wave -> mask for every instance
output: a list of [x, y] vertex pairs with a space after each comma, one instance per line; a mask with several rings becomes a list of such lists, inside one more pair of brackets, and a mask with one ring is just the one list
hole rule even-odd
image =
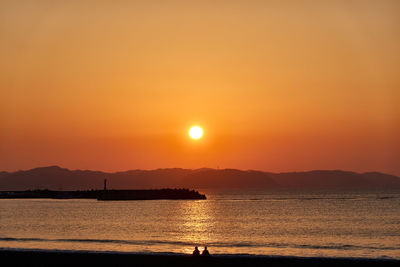
[[[395, 247], [385, 246], [369, 246], [345, 244], [328, 244], [324, 245], [302, 244], [274, 243], [270, 243], [248, 242], [245, 241], [241, 242], [209, 242], [204, 245], [223, 248], [226, 247], [232, 248], [237, 247], [283, 248], [290, 248], [330, 250], [362, 250], [366, 249], [373, 250], [400, 250], [400, 245]], [[197, 245], [194, 242], [162, 240], [128, 240], [106, 239], [55, 239], [33, 238], [0, 237], [0, 241], [11, 242], [55, 242], [100, 243], [106, 243], [130, 245], [144, 245], [148, 246], [159, 245], [188, 246], [192, 246]]]
[[389, 199], [394, 199], [397, 197], [391, 196], [385, 196], [381, 197], [377, 197], [376, 199], [382, 200]]

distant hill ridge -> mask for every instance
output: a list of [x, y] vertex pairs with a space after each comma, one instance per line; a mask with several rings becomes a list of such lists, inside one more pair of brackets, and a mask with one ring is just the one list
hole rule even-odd
[[375, 188], [400, 188], [400, 178], [396, 176], [377, 172], [360, 173], [338, 170], [317, 170], [301, 172], [272, 173], [252, 170], [220, 169], [203, 168], [199, 169], [189, 169], [173, 168], [149, 170], [132, 170], [120, 172], [108, 172], [85, 170], [71, 170], [57, 166], [50, 166], [12, 172], [0, 172], [0, 191], [11, 190], [45, 189], [60, 190], [97, 189], [102, 188], [104, 179], [108, 180], [109, 188], [120, 189], [172, 188], [206, 188], [215, 189], [238, 188], [263, 188], [267, 189], [290, 188], [312, 189], [316, 188], [327, 189], [345, 188], [352, 189]]

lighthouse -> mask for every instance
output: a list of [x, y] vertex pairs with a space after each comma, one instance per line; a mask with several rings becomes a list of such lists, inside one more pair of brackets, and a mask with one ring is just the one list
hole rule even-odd
[[104, 179], [104, 191], [108, 190], [107, 189], [107, 179]]

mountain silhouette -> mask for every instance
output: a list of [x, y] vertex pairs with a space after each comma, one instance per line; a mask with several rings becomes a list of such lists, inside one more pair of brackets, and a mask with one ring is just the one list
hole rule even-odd
[[395, 188], [400, 188], [400, 177], [376, 172], [360, 173], [337, 170], [317, 170], [302, 172], [274, 173], [250, 170], [224, 169], [212, 169], [208, 168], [192, 169], [173, 168], [150, 170], [132, 170], [112, 173], [99, 171], [83, 170], [71, 170], [55, 166], [50, 166], [12, 172], [0, 172], [0, 190], [18, 190], [41, 189], [64, 190], [102, 189], [104, 179], [108, 180], [110, 188], [117, 189], [133, 189], [156, 188], [205, 188], [216, 189], [239, 188], [258, 188], [271, 189], [288, 188], [311, 189], [318, 188], [329, 189]]

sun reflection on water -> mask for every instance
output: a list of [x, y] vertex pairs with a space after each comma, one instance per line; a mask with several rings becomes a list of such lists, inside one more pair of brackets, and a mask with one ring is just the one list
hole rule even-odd
[[212, 210], [210, 206], [210, 201], [198, 200], [200, 201], [186, 201], [182, 202], [181, 211], [183, 220], [180, 231], [181, 235], [180, 240], [188, 242], [193, 244], [193, 247], [187, 247], [183, 249], [183, 253], [187, 254], [191, 254], [193, 252], [194, 246], [199, 246], [200, 253], [206, 245], [211, 241], [211, 236], [213, 231], [214, 223], [214, 218]]

